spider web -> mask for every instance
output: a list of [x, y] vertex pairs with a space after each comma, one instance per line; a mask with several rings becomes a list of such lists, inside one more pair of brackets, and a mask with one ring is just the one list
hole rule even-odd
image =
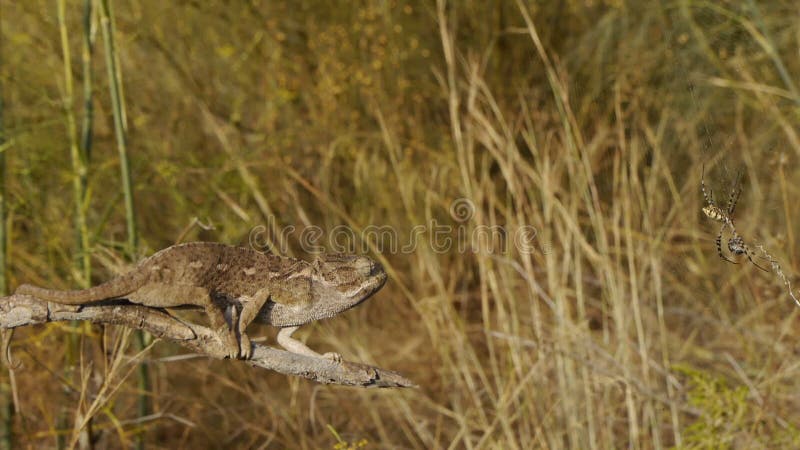
[[[698, 169], [686, 171], [687, 184], [696, 186], [700, 202], [705, 203], [699, 188], [702, 165], [706, 188], [711, 191], [716, 205], [725, 211], [734, 182], [740, 172], [742, 192], [732, 217], [737, 232], [744, 240], [753, 259], [760, 265], [768, 267], [771, 276], [781, 283], [789, 296], [800, 306], [791, 281], [793, 275], [787, 270], [797, 235], [790, 220], [787, 184], [791, 190], [792, 169], [797, 158], [779, 123], [782, 108], [795, 107], [800, 98], [795, 98], [795, 105], [785, 99], [759, 92], [757, 88], [773, 87], [796, 93], [778, 52], [770, 59], [765, 43], [780, 42], [787, 30], [774, 23], [766, 25], [762, 17], [780, 17], [775, 9], [784, 6], [781, 2], [757, 5], [752, 1], [731, 3], [716, 7], [695, 3], [679, 12], [693, 27], [675, 30], [674, 40], [679, 43], [674, 48], [676, 57], [675, 74], [688, 94], [689, 104], [682, 108], [688, 116], [696, 118], [692, 141], [696, 144], [687, 156]], [[708, 252], [717, 253], [715, 239], [720, 228], [718, 223], [704, 220], [699, 223], [710, 236], [708, 242], [701, 242]], [[729, 254], [727, 245], [733, 234], [729, 228], [722, 237], [723, 252]], [[738, 262], [751, 265], [744, 254]]]

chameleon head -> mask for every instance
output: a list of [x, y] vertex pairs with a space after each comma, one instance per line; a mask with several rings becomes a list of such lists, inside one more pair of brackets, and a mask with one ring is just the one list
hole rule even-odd
[[363, 256], [336, 254], [318, 256], [313, 263], [307, 263], [301, 270], [295, 270], [273, 283], [271, 287], [271, 302], [263, 313], [267, 315], [267, 322], [277, 326], [292, 326], [334, 316], [363, 302], [376, 292], [385, 284], [387, 276], [383, 268], [378, 262]]

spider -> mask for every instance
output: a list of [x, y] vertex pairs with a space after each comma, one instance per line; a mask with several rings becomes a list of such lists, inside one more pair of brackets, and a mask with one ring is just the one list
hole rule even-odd
[[733, 214], [742, 190], [740, 182], [741, 180], [741, 172], [738, 172], [733, 184], [728, 200], [727, 208], [723, 209], [714, 202], [713, 197], [713, 191], [710, 190], [706, 191], [704, 180], [704, 164], [701, 176], [701, 188], [705, 201], [707, 204], [702, 210], [705, 215], [714, 221], [721, 222], [722, 225], [715, 241], [719, 257], [726, 261], [735, 264], [739, 264], [723, 254], [722, 249], [722, 236], [727, 226], [731, 231], [731, 237], [727, 243], [728, 250], [735, 255], [740, 255], [744, 254], [752, 264], [763, 271], [768, 272], [767, 270], [756, 263], [751, 256], [751, 252], [745, 243], [743, 238], [737, 233], [733, 221]]

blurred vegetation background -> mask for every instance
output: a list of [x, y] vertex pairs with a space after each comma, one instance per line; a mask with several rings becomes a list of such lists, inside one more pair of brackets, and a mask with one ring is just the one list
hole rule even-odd
[[[335, 5], [325, 1], [220, 1], [86, 0], [0, 1], [4, 252], [8, 290], [24, 282], [59, 288], [87, 287], [126, 269], [128, 262], [179, 241], [204, 240], [246, 244], [254, 227], [297, 227], [298, 233], [272, 236], [272, 245], [290, 255], [304, 257], [299, 230], [314, 224], [327, 233], [343, 224], [358, 233], [370, 225], [391, 227], [407, 243], [421, 224], [503, 228], [506, 245], [522, 230], [536, 229], [529, 251], [510, 244], [501, 252], [484, 240], [476, 248], [442, 251], [425, 235], [412, 252], [381, 252], [381, 241], [367, 244], [391, 274], [388, 286], [363, 306], [299, 332], [315, 348], [402, 372], [421, 385], [414, 391], [361, 390], [322, 386], [257, 370], [238, 362], [183, 358], [177, 345], [135, 339], [127, 330], [56, 324], [18, 331], [12, 353], [23, 366], [2, 378], [5, 447], [189, 448], [800, 448], [799, 310], [775, 270], [764, 274], [745, 260], [737, 266], [720, 260], [713, 241], [720, 226], [702, 215], [701, 175], [723, 205], [737, 170], [746, 180], [736, 213], [737, 230], [753, 248], [760, 243], [796, 284], [798, 168], [800, 153], [800, 23], [796, 1], [435, 1], [369, 0]], [[451, 208], [459, 198], [475, 206], [466, 222]], [[275, 331], [263, 326], [253, 331], [274, 340]]]

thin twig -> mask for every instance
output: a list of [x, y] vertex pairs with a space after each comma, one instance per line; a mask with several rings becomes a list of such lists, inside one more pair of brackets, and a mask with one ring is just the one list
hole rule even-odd
[[795, 295], [790, 281], [783, 272], [781, 267], [777, 260], [773, 256], [767, 252], [761, 244], [758, 244], [754, 246], [762, 253], [761, 257], [769, 261], [771, 268], [773, 272], [782, 282], [787, 289], [789, 295], [794, 301], [796, 305], [800, 307], [800, 301]]

